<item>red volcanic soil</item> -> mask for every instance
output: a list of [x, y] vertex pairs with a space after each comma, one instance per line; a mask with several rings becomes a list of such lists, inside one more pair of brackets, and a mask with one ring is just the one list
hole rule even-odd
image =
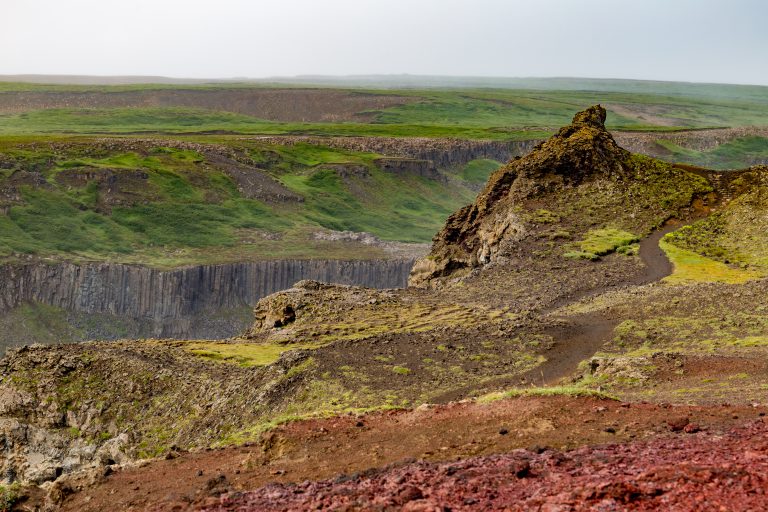
[[200, 508], [204, 512], [310, 510], [405, 510], [409, 511], [506, 510], [576, 511], [585, 510], [650, 510], [689, 511], [768, 510], [768, 425], [761, 419], [721, 435], [702, 433], [635, 443], [582, 448], [571, 452], [549, 451], [538, 453], [520, 449], [503, 455], [481, 457], [450, 463], [416, 462], [356, 476], [344, 476], [331, 480], [290, 485], [272, 484], [255, 491], [221, 496], [216, 503]]
[[[243, 446], [195, 452], [174, 452], [167, 459], [153, 461], [140, 467], [121, 469], [81, 491], [65, 490], [61, 510], [82, 512], [112, 510], [184, 511], [215, 503], [226, 504], [212, 510], [238, 510], [238, 504], [248, 504], [243, 510], [258, 510], [270, 495], [276, 510], [300, 509], [326, 501], [337, 488], [351, 494], [337, 503], [353, 503], [367, 496], [368, 489], [381, 488], [382, 504], [404, 490], [412, 479], [424, 497], [448, 500], [445, 484], [458, 485], [463, 481], [449, 474], [454, 466], [478, 489], [456, 487], [467, 492], [448, 501], [452, 507], [462, 507], [465, 499], [483, 499], [492, 504], [491, 494], [507, 484], [516, 488], [524, 482], [520, 495], [508, 490], [492, 499], [522, 496], [532, 500], [534, 489], [556, 489], [558, 477], [581, 481], [595, 471], [610, 477], [642, 474], [645, 462], [642, 440], [659, 439], [653, 453], [682, 443], [719, 444], [711, 438], [747, 421], [754, 421], [768, 411], [765, 407], [737, 406], [713, 406], [705, 407], [626, 403], [608, 400], [554, 396], [507, 399], [485, 404], [467, 402], [405, 410], [299, 421], [285, 424], [263, 435], [260, 441]], [[510, 476], [512, 465], [526, 458], [533, 469], [522, 479]], [[331, 479], [321, 484], [301, 484], [297, 487], [269, 486], [253, 494], [234, 495], [275, 483], [284, 484]], [[690, 434], [681, 429], [688, 424], [699, 425], [704, 434]], [[585, 449], [579, 447], [638, 442], [621, 447]], [[381, 468], [400, 465], [384, 472], [370, 474], [371, 468]], [[610, 453], [624, 453], [624, 463], [619, 460]], [[586, 473], [578, 473], [581, 466], [594, 468]], [[573, 499], [586, 499], [584, 490]], [[541, 447], [553, 447], [560, 451], [543, 451]], [[231, 496], [220, 503], [219, 495]], [[593, 483], [585, 479], [585, 490]], [[359, 476], [338, 478], [340, 474]]]

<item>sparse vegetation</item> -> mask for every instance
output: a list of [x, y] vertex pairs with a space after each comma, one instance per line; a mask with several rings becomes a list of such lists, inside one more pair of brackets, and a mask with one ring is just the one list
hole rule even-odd
[[674, 274], [664, 279], [671, 283], [716, 282], [739, 284], [762, 276], [757, 272], [729, 266], [724, 263], [705, 257], [691, 251], [679, 248], [665, 239], [660, 242], [660, 246], [665, 252], [674, 266]]
[[610, 228], [592, 230], [588, 232], [584, 240], [577, 243], [581, 251], [569, 251], [564, 254], [565, 258], [579, 259], [596, 260], [600, 257], [618, 251], [624, 254], [632, 254], [636, 252], [632, 247], [634, 243], [639, 241], [639, 238], [631, 233], [622, 230]]
[[402, 375], [407, 375], [411, 373], [411, 371], [409, 368], [397, 365], [392, 367], [392, 371], [397, 374]]
[[560, 221], [560, 216], [554, 212], [544, 209], [540, 209], [535, 211], [531, 217], [531, 221], [537, 223], [542, 223], [546, 224], [551, 223], [556, 223]]
[[530, 396], [561, 396], [584, 397], [614, 400], [619, 399], [607, 393], [581, 386], [551, 386], [544, 387], [518, 388], [502, 392], [491, 393], [478, 398], [479, 403], [489, 403], [500, 399]]
[[0, 512], [10, 512], [21, 497], [21, 486], [17, 483], [6, 485], [0, 485]]
[[210, 360], [236, 364], [242, 367], [262, 366], [270, 364], [277, 360], [283, 352], [290, 350], [316, 348], [318, 344], [296, 344], [286, 345], [251, 343], [182, 342], [180, 346], [196, 356]]

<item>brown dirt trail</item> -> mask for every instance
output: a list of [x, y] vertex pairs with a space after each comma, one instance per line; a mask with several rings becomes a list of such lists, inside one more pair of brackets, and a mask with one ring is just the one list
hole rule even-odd
[[[554, 384], [573, 374], [579, 363], [591, 357], [609, 340], [619, 320], [606, 313], [592, 313], [569, 319], [567, 324], [550, 329], [546, 333], [554, 337], [554, 345], [546, 354], [547, 361], [524, 376], [528, 382], [538, 385], [549, 385]], [[677, 229], [682, 225], [675, 223], [668, 223], [644, 239], [640, 243], [639, 257], [644, 264], [643, 272], [627, 284], [634, 286], [639, 286], [659, 281], [673, 272], [673, 265], [658, 244], [664, 235]], [[600, 289], [591, 291], [579, 297], [573, 298], [559, 308], [584, 298], [605, 293], [606, 289]]]

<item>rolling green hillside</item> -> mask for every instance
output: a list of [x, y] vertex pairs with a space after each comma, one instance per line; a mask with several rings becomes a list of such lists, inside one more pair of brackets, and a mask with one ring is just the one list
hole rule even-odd
[[[0, 257], [7, 259], [26, 254], [81, 260], [102, 260], [148, 263], [157, 266], [173, 266], [186, 263], [239, 260], [257, 258], [330, 256], [343, 257], [377, 256], [375, 249], [357, 248], [354, 254], [312, 237], [317, 230], [369, 232], [386, 240], [427, 242], [450, 212], [472, 199], [474, 192], [460, 174], [433, 180], [414, 173], [385, 170], [375, 164], [380, 155], [339, 150], [304, 144], [282, 146], [243, 141], [226, 145], [193, 144], [168, 148], [160, 142], [125, 140], [30, 143], [7, 145], [1, 154], [0, 205], [6, 211], [0, 217]], [[493, 170], [486, 164], [473, 173], [472, 181]]]

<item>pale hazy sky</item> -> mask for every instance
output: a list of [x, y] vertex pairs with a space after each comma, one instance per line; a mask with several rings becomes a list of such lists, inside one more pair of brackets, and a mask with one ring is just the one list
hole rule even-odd
[[203, 0], [0, 0], [0, 74], [55, 74], [152, 75], [211, 78], [287, 76], [303, 74], [409, 74], [525, 77], [530, 76], [578, 76], [768, 84], [768, 0]]

